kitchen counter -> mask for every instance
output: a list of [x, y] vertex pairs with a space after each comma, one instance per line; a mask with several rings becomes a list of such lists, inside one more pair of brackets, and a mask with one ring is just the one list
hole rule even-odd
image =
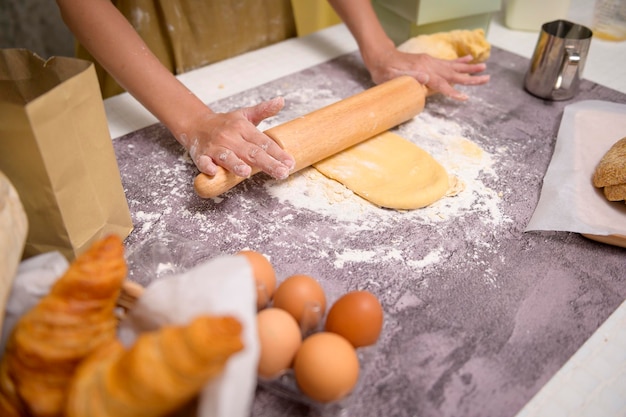
[[[293, 273], [308, 273], [319, 278], [331, 298], [350, 289], [367, 289], [379, 295], [387, 316], [380, 343], [361, 352], [364, 372], [355, 393], [342, 404], [344, 415], [443, 416], [491, 416], [540, 415], [566, 409], [552, 398], [581, 398], [579, 378], [557, 379], [599, 333], [605, 345], [619, 329], [626, 293], [624, 249], [597, 243], [570, 232], [523, 232], [539, 197], [542, 180], [550, 160], [562, 112], [568, 102], [544, 102], [525, 93], [520, 87], [537, 34], [507, 31], [496, 17], [488, 34], [494, 46], [488, 69], [493, 78], [488, 86], [463, 88], [472, 98], [465, 104], [438, 97], [430, 98], [423, 113], [396, 129], [403, 136], [428, 150], [462, 181], [466, 189], [423, 210], [399, 212], [374, 208], [310, 168], [278, 183], [261, 174], [253, 177], [218, 199], [202, 200], [191, 189], [196, 169], [167, 131], [126, 94], [106, 100], [105, 105], [135, 228], [127, 242], [131, 248], [153, 237], [173, 235], [203, 243], [203, 257], [253, 248], [269, 255], [281, 279]], [[291, 40], [179, 76], [217, 111], [248, 105], [282, 94], [288, 105], [279, 115], [263, 123], [263, 130], [372, 86], [345, 26], [338, 25], [304, 38]], [[596, 54], [590, 56], [577, 100], [596, 99], [626, 103], [625, 76], [605, 78], [604, 68], [626, 68], [613, 62], [625, 45], [597, 43]], [[259, 388], [252, 412], [256, 416], [317, 415], [308, 405], [282, 397], [268, 388]], [[620, 407], [620, 379], [608, 394]], [[520, 39], [534, 39], [529, 52]], [[614, 415], [592, 408], [593, 416]], [[590, 411], [587, 402], [573, 409]], [[322, 409], [321, 413], [334, 414], [338, 409]], [[598, 391], [586, 379], [586, 389]]]

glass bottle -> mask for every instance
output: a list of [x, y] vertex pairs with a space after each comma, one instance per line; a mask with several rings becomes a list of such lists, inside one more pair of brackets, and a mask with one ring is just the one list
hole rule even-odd
[[626, 40], [626, 0], [596, 0], [594, 8], [594, 14], [592, 26], [594, 36], [600, 39], [615, 41], [622, 41]]

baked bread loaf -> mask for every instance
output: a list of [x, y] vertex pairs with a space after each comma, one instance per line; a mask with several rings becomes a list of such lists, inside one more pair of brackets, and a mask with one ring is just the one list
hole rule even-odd
[[36, 306], [19, 319], [10, 336], [0, 366], [0, 416], [62, 416], [69, 384], [79, 363], [95, 349], [116, 340], [117, 319], [114, 311], [121, 286], [127, 272], [121, 238], [112, 235], [99, 241], [74, 261]]
[[611, 201], [617, 201], [626, 200], [626, 136], [615, 143], [602, 158], [595, 169], [593, 177], [593, 183], [595, 187], [602, 188], [606, 198]]
[[226, 316], [222, 317], [199, 316], [186, 326], [166, 326], [155, 331], [142, 334], [127, 351], [117, 340], [96, 351], [80, 365], [72, 381], [69, 393], [66, 412], [66, 417], [124, 417], [139, 416], [148, 417], [168, 415], [186, 403], [198, 393], [207, 381], [221, 373], [229, 357], [243, 348], [240, 336], [242, 326], [235, 318]]
[[610, 201], [617, 201], [626, 200], [626, 184], [619, 184], [617, 185], [613, 185], [605, 186], [603, 190], [605, 197]]

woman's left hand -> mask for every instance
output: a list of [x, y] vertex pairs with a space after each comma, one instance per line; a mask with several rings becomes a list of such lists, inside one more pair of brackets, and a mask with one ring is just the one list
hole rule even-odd
[[384, 54], [373, 57], [363, 57], [374, 82], [378, 84], [402, 75], [408, 75], [413, 77], [421, 83], [427, 86], [431, 94], [440, 93], [458, 100], [467, 100], [468, 96], [455, 89], [453, 85], [479, 85], [487, 83], [490, 79], [489, 75], [476, 75], [486, 70], [486, 65], [482, 63], [470, 63], [474, 58], [470, 55], [453, 60], [447, 60], [439, 59], [423, 53], [408, 53], [399, 51], [394, 48], [389, 48]]

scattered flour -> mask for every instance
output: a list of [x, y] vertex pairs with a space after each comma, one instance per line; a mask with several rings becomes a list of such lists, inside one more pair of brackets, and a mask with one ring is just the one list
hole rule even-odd
[[[501, 193], [486, 185], [499, 183], [495, 169], [497, 158], [470, 139], [478, 135], [468, 126], [462, 126], [454, 121], [425, 111], [397, 128], [395, 132], [428, 152], [445, 167], [455, 183], [454, 192], [425, 208], [407, 211], [399, 211], [381, 208], [373, 205], [339, 183], [326, 177], [314, 168], [306, 168], [281, 181], [268, 180], [264, 182], [265, 191], [280, 204], [316, 213], [329, 219], [327, 231], [314, 227], [304, 230], [299, 239], [274, 239], [271, 244], [286, 251], [307, 249], [319, 259], [329, 259], [331, 265], [349, 276], [355, 265], [399, 265], [409, 270], [412, 277], [421, 277], [431, 266], [442, 262], [450, 256], [450, 249], [439, 244], [422, 252], [409, 245], [390, 248], [388, 240], [377, 242], [375, 236], [387, 229], [401, 232], [404, 224], [417, 224], [435, 227], [452, 225], [455, 219], [471, 215], [488, 228], [512, 221], [503, 213]], [[154, 212], [149, 212], [144, 202], [131, 200], [130, 204], [139, 209], [134, 211], [134, 220], [139, 224], [141, 235], [160, 235], [167, 232], [169, 219], [176, 213], [176, 218], [196, 226], [197, 236], [210, 236], [228, 230], [227, 240], [233, 242], [250, 242], [261, 241], [267, 236], [280, 236], [285, 223], [294, 223], [294, 211], [264, 216], [263, 233], [252, 223], [242, 222], [242, 215], [256, 212], [259, 201], [242, 195], [213, 198], [213, 204], [237, 203], [236, 211], [222, 213], [218, 220], [213, 211], [180, 205], [180, 201], [189, 191], [188, 175], [179, 173], [193, 164], [188, 155], [183, 153], [175, 164], [154, 164], [150, 177], [158, 179], [158, 190], [167, 190], [166, 194], [154, 192], [160, 199]], [[296, 93], [288, 93], [285, 98], [294, 105], [281, 111], [281, 119], [290, 120], [336, 101], [332, 90], [316, 89], [303, 89]], [[337, 246], [336, 236], [348, 236], [354, 233], [373, 236], [366, 248]], [[474, 254], [492, 252], [496, 248], [475, 246], [482, 239], [478, 235], [472, 250]], [[269, 119], [259, 124], [259, 130], [265, 130], [278, 121]], [[494, 149], [496, 153], [505, 153], [504, 149]], [[489, 275], [488, 280], [495, 281], [496, 277]], [[429, 285], [424, 279], [420, 285]], [[370, 284], [378, 282], [372, 277]]]
[[407, 211], [398, 211], [380, 208], [366, 201], [339, 183], [326, 177], [314, 168], [310, 167], [294, 174], [287, 180], [280, 183], [271, 180], [265, 185], [269, 194], [298, 208], [305, 208], [350, 224], [356, 230], [363, 230], [377, 227], [381, 218], [403, 216], [418, 220], [423, 223], [437, 223], [472, 212], [481, 211], [481, 220], [488, 224], [498, 224], [507, 221], [499, 206], [501, 198], [498, 192], [486, 186], [482, 179], [488, 176], [497, 181], [496, 173], [493, 168], [494, 157], [465, 136], [470, 132], [455, 122], [423, 113], [399, 127], [398, 134], [411, 141], [428, 152], [445, 167], [448, 172], [458, 184], [455, 195], [445, 197], [425, 208]]
[[152, 228], [154, 223], [161, 217], [161, 213], [147, 213], [143, 211], [139, 211], [134, 214], [135, 220], [141, 222], [142, 226], [142, 232], [145, 233], [149, 232]]
[[376, 261], [378, 258], [376, 251], [368, 250], [359, 250], [345, 249], [341, 252], [337, 252], [335, 260], [335, 266], [339, 268], [343, 268], [343, 266], [346, 261], [356, 261], [363, 262], [372, 261]]
[[418, 269], [423, 269], [429, 265], [438, 263], [441, 259], [442, 248], [437, 248], [426, 255], [423, 259], [415, 260], [408, 260], [407, 263], [410, 267]]

